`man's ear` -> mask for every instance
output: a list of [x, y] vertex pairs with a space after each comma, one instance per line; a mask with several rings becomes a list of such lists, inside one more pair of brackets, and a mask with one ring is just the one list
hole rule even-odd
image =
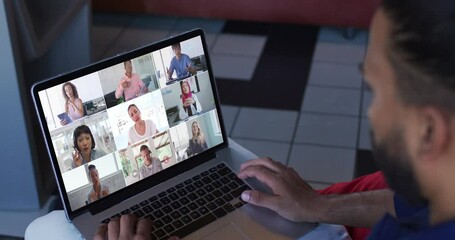
[[449, 114], [441, 109], [434, 107], [425, 107], [420, 110], [421, 111], [419, 119], [419, 156], [427, 160], [434, 161], [442, 154], [446, 151], [449, 145], [450, 137], [450, 127], [451, 123]]

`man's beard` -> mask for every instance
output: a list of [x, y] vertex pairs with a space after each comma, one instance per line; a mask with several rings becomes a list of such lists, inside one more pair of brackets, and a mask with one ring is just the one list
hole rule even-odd
[[393, 128], [383, 141], [375, 143], [374, 131], [371, 132], [371, 143], [372, 141], [374, 159], [377, 167], [382, 171], [390, 188], [412, 205], [419, 206], [425, 205], [427, 201], [421, 194], [421, 189], [415, 177], [415, 175], [411, 165], [411, 160], [404, 142], [402, 131], [397, 128]]

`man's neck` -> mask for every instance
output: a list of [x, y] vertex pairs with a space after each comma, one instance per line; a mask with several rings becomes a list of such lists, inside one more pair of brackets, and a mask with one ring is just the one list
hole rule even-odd
[[[425, 166], [426, 169], [431, 168], [429, 172], [421, 178], [422, 184], [421, 193], [428, 199], [430, 214], [430, 225], [434, 226], [442, 223], [455, 220], [455, 187], [454, 189], [455, 176], [453, 172], [455, 169], [455, 145], [449, 145], [445, 147], [450, 152], [436, 161], [431, 161], [431, 165]], [[455, 129], [451, 133], [451, 134], [455, 134]], [[455, 128], [455, 123], [453, 126]]]
[[429, 207], [430, 209], [430, 225], [437, 225], [451, 220], [455, 220], [455, 204], [453, 204], [455, 201], [455, 193], [452, 189], [451, 191], [446, 191], [442, 192], [436, 196], [432, 199]]
[[426, 190], [422, 189], [423, 194], [428, 198], [430, 214], [430, 225], [435, 225], [452, 220], [455, 220], [455, 190], [453, 184], [455, 180], [455, 176], [453, 174], [453, 169], [455, 169], [455, 161], [453, 166], [445, 166], [444, 169], [433, 169], [433, 174], [428, 177], [433, 176], [432, 182], [428, 181], [427, 180], [427, 184], [431, 184], [432, 187], [427, 186]]
[[90, 162], [91, 160], [91, 151], [89, 152], [83, 152], [81, 153], [83, 157], [86, 162]]

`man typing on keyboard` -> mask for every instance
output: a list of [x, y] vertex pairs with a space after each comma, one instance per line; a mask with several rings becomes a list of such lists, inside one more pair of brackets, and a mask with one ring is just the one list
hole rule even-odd
[[[376, 163], [384, 174], [390, 189], [386, 189], [357, 193], [325, 196], [317, 193], [291, 168], [267, 158], [253, 160], [243, 164], [238, 177], [242, 179], [256, 178], [270, 187], [273, 193], [266, 193], [255, 190], [247, 190], [242, 192], [242, 199], [251, 204], [274, 210], [283, 217], [298, 222], [322, 222], [363, 227], [375, 226], [369, 239], [452, 239], [455, 234], [455, 193], [454, 189], [455, 153], [455, 43], [455, 2], [451, 0], [383, 0], [372, 21], [368, 49], [362, 69], [367, 83], [370, 87], [374, 96], [368, 112], [373, 131], [372, 136]], [[149, 239], [152, 229], [150, 220], [144, 219], [137, 220], [132, 216], [126, 215], [101, 227], [94, 239]]]

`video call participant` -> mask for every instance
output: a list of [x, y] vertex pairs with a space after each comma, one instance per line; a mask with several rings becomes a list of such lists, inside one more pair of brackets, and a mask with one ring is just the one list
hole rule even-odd
[[110, 194], [109, 189], [107, 186], [101, 184], [99, 178], [98, 171], [94, 165], [89, 165], [88, 168], [90, 177], [92, 184], [92, 188], [90, 192], [88, 193], [87, 198], [88, 203], [90, 203], [100, 199]]
[[198, 121], [194, 121], [191, 126], [192, 132], [192, 137], [189, 141], [189, 146], [186, 151], [188, 156], [192, 156], [202, 152], [208, 148], [204, 135], [200, 128]]
[[[77, 89], [75, 85], [70, 82], [66, 82], [68, 83], [63, 84], [62, 88], [63, 96], [65, 100], [65, 111], [69, 118], [73, 121], [74, 121], [83, 117], [84, 115], [84, 108], [82, 100], [79, 98]], [[68, 123], [65, 119], [61, 119], [61, 121], [60, 122], [62, 126], [68, 124]]]
[[75, 152], [72, 156], [73, 158], [72, 165], [72, 169], [80, 166], [91, 161], [106, 155], [104, 151], [100, 149], [95, 149], [95, 141], [89, 127], [85, 125], [81, 125], [76, 128], [73, 133], [73, 141]]
[[195, 69], [193, 65], [192, 61], [189, 56], [183, 53], [181, 53], [181, 48], [180, 43], [178, 43], [171, 46], [171, 47], [175, 55], [172, 59], [170, 63], [170, 67], [167, 70], [168, 80], [172, 80], [172, 76], [174, 71], [174, 69], [177, 75], [177, 79], [181, 79], [187, 77], [191, 76], [190, 75], [195, 73]]
[[125, 101], [127, 101], [135, 98], [143, 94], [148, 92], [148, 90], [138, 74], [132, 73], [133, 69], [131, 60], [129, 60], [124, 62], [125, 74], [121, 79], [115, 93], [115, 97], [118, 99], [124, 96]]
[[202, 108], [200, 104], [196, 95], [192, 93], [189, 83], [185, 81], [180, 82], [180, 83], [182, 94], [181, 101], [179, 104], [179, 118], [182, 120], [201, 112]]
[[159, 133], [155, 124], [152, 120], [146, 119], [148, 120], [142, 120], [141, 116], [141, 112], [135, 104], [131, 104], [128, 108], [128, 114], [133, 122], [134, 122], [134, 124], [130, 129], [128, 133], [128, 144], [130, 145], [136, 142], [138, 142], [147, 138], [151, 137], [157, 133]]
[[163, 168], [160, 160], [156, 157], [151, 157], [152, 153], [147, 145], [141, 145], [140, 150], [141, 156], [144, 162], [143, 166], [140, 169], [140, 179], [143, 179], [152, 175], [162, 170], [163, 170]]

